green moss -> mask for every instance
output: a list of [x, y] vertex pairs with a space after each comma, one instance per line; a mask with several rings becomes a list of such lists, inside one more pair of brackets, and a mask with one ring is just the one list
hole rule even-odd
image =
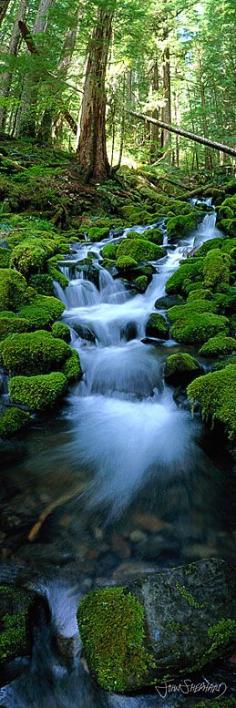
[[43, 331], [37, 331], [32, 333], [13, 334], [5, 339], [0, 346], [0, 357], [4, 367], [11, 375], [18, 374], [25, 374], [29, 375], [39, 373], [47, 373], [54, 369], [55, 370], [60, 369], [70, 354], [70, 346], [60, 339], [55, 339], [50, 333]]
[[29, 615], [32, 605], [32, 598], [27, 592], [8, 586], [1, 585], [0, 588], [0, 606], [1, 604], [1, 595], [4, 599], [8, 597], [9, 608], [15, 608], [10, 612], [1, 613], [0, 620], [1, 624], [0, 631], [0, 663], [1, 665], [17, 656], [24, 656], [31, 653], [31, 645], [30, 622]]
[[69, 283], [68, 279], [66, 277], [60, 270], [58, 266], [58, 263], [62, 260], [59, 255], [55, 256], [54, 256], [48, 260], [47, 264], [48, 272], [53, 280], [57, 281], [61, 286], [63, 289], [67, 287]]
[[236, 640], [236, 621], [231, 619], [226, 619], [222, 618], [219, 622], [211, 626], [208, 631], [208, 635], [212, 642], [214, 648], [224, 646], [225, 648], [226, 643], [235, 642]]
[[199, 374], [200, 368], [198, 361], [188, 353], [179, 353], [168, 356], [165, 365], [165, 369], [164, 371], [166, 380], [177, 384], [184, 380], [188, 381]]
[[106, 690], [119, 692], [123, 692], [132, 688], [145, 685], [146, 674], [152, 663], [151, 657], [145, 647], [145, 628], [144, 609], [136, 597], [130, 592], [125, 592], [122, 587], [106, 588], [89, 593], [83, 598], [78, 611], [78, 618], [81, 637], [89, 664], [100, 686]]
[[199, 603], [189, 590], [183, 585], [181, 585], [178, 581], [176, 584], [176, 589], [179, 593], [184, 599], [187, 603], [187, 604], [196, 609], [201, 609], [205, 606], [204, 603]]
[[0, 310], [17, 310], [25, 300], [26, 291], [27, 287], [27, 283], [24, 277], [20, 274], [11, 269], [3, 268], [5, 269], [0, 269]]
[[209, 252], [204, 260], [203, 273], [204, 279], [204, 283], [205, 287], [214, 290], [223, 291], [229, 287], [230, 273], [230, 257], [226, 254], [222, 253], [219, 249], [214, 249]]
[[53, 296], [54, 294], [54, 289], [53, 280], [51, 276], [51, 275], [44, 274], [41, 274], [37, 275], [33, 275], [30, 279], [30, 284], [37, 292], [38, 293], [44, 295]]
[[69, 326], [62, 322], [55, 322], [52, 327], [51, 334], [52, 332], [53, 337], [61, 339], [68, 343], [70, 343], [71, 339], [71, 335]]
[[235, 313], [236, 309], [236, 287], [230, 287], [223, 293], [215, 293], [214, 298], [215, 303], [218, 310], [221, 314], [230, 314]]
[[157, 313], [152, 313], [149, 318], [146, 327], [146, 335], [150, 337], [159, 338], [164, 338], [164, 339], [168, 337], [169, 329], [168, 324], [163, 316]]
[[188, 305], [191, 301], [191, 304], [197, 300], [208, 300], [212, 297], [212, 293], [211, 290], [201, 288], [201, 284], [199, 282], [200, 287], [192, 290], [188, 293], [187, 301]]
[[64, 310], [64, 306], [61, 301], [54, 297], [44, 296], [40, 295], [33, 300], [32, 304], [23, 306], [19, 312], [19, 316], [29, 321], [32, 329], [37, 329], [46, 328], [53, 324], [54, 321], [60, 318]]
[[27, 278], [33, 273], [40, 273], [44, 268], [47, 257], [47, 252], [40, 243], [35, 240], [24, 240], [23, 242], [15, 247], [12, 252], [10, 264], [12, 268], [14, 268]]
[[67, 379], [69, 383], [72, 383], [82, 378], [82, 372], [80, 364], [79, 353], [75, 350], [71, 349], [71, 352], [69, 357], [66, 361], [63, 368], [63, 372]]
[[148, 286], [149, 280], [147, 276], [143, 275], [139, 276], [133, 281], [135, 286], [138, 291], [138, 292], [143, 293], [145, 292]]
[[146, 239], [124, 239], [119, 245], [117, 251], [117, 258], [120, 258], [122, 256], [128, 256], [134, 259], [137, 263], [144, 261], [152, 260], [156, 260], [163, 257], [164, 253], [162, 248], [150, 242]]
[[124, 255], [119, 257], [116, 262], [116, 266], [120, 271], [125, 273], [128, 271], [132, 270], [138, 266], [136, 265], [138, 265], [136, 260], [130, 256], [128, 256]]
[[207, 341], [208, 339], [222, 332], [227, 334], [228, 330], [228, 320], [223, 316], [216, 315], [211, 313], [204, 313], [200, 314], [191, 312], [188, 317], [176, 321], [171, 328], [171, 336], [178, 341], [188, 344], [198, 344]]
[[192, 402], [193, 406], [198, 403], [201, 408], [203, 418], [215, 420], [223, 424], [228, 435], [231, 439], [236, 436], [236, 365], [231, 364], [222, 370], [207, 374], [198, 378], [190, 384], [187, 390], [188, 398]]
[[11, 402], [15, 402], [25, 405], [31, 410], [42, 411], [48, 408], [51, 408], [62, 398], [66, 391], [67, 387], [67, 380], [64, 374], [60, 372], [54, 372], [49, 374], [33, 376], [18, 376], [10, 379], [9, 390], [10, 398]]
[[90, 240], [94, 242], [100, 241], [104, 239], [109, 235], [110, 229], [108, 226], [100, 228], [95, 226], [87, 229], [87, 235], [89, 239]]
[[208, 240], [199, 247], [196, 252], [196, 257], [202, 256], [205, 257], [208, 253], [210, 250], [217, 249], [221, 249], [223, 245], [225, 239], [217, 237], [216, 238]]
[[186, 215], [176, 216], [167, 220], [167, 234], [169, 239], [172, 240], [183, 237], [195, 229], [197, 225], [197, 218], [194, 212]]
[[29, 321], [23, 318], [15, 317], [2, 317], [0, 313], [0, 342], [6, 337], [11, 334], [16, 333], [28, 332], [31, 328]]
[[212, 301], [198, 299], [198, 290], [197, 295], [194, 300], [192, 300], [184, 305], [178, 305], [173, 307], [168, 310], [168, 317], [171, 323], [173, 323], [179, 320], [187, 319], [196, 313], [213, 312], [217, 309], [216, 302]]
[[222, 355], [230, 354], [236, 351], [236, 339], [231, 337], [227, 337], [220, 335], [214, 337], [209, 339], [201, 348], [199, 354], [205, 357], [213, 357], [218, 355]]
[[6, 248], [1, 248], [0, 246], [0, 268], [7, 268], [9, 267], [11, 254], [10, 250]]
[[117, 243], [108, 243], [108, 244], [104, 246], [101, 252], [103, 258], [112, 260], [116, 258], [117, 249], [118, 247]]
[[196, 259], [189, 259], [185, 263], [181, 264], [177, 271], [171, 276], [167, 282], [166, 287], [166, 292], [169, 294], [186, 294], [188, 291], [188, 287], [190, 291], [194, 283], [198, 281], [202, 283], [203, 266], [204, 261], [202, 258]]
[[157, 245], [161, 246], [163, 243], [163, 234], [161, 230], [161, 229], [157, 228], [149, 229], [141, 234], [143, 238], [146, 238], [151, 242]]
[[231, 219], [229, 220], [236, 218], [236, 195], [232, 195], [234, 196], [227, 197], [218, 208], [218, 212], [220, 220], [221, 219]]
[[0, 416], [0, 437], [3, 438], [11, 437], [19, 432], [27, 426], [30, 420], [30, 416], [24, 411], [18, 408], [14, 407], [8, 407]]

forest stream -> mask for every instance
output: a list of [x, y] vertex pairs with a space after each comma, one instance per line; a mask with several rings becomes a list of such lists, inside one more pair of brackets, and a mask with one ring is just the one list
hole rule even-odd
[[[223, 236], [216, 225], [216, 212], [207, 199], [208, 211], [194, 232], [175, 243], [168, 243], [164, 221], [151, 225], [162, 229], [165, 254], [162, 259], [152, 263], [153, 275], [145, 294], [136, 294], [129, 284], [103, 267], [100, 252], [106, 244], [126, 237], [129, 231], [147, 232], [147, 227], [135, 226], [97, 243], [86, 241], [72, 245], [70, 256], [59, 266], [70, 282], [65, 290], [55, 281], [55, 292], [65, 306], [63, 321], [71, 327], [72, 345], [79, 353], [83, 377], [71, 390], [63, 409], [56, 415], [37, 420], [23, 442], [16, 443], [15, 457], [2, 473], [1, 507], [5, 526], [1, 539], [7, 561], [1, 567], [2, 581], [23, 576], [30, 587], [38, 589], [48, 600], [52, 615], [52, 624], [38, 628], [31, 663], [24, 674], [0, 690], [0, 706], [22, 708], [38, 706], [72, 708], [98, 708], [108, 706], [118, 708], [142, 708], [149, 706], [195, 705], [195, 699], [176, 694], [164, 699], [153, 693], [137, 696], [121, 696], [106, 693], [92, 683], [84, 662], [80, 662], [75, 613], [80, 597], [93, 587], [122, 582], [126, 575], [150, 573], [196, 560], [215, 557], [233, 561], [236, 534], [235, 511], [235, 482], [230, 455], [203, 427], [200, 418], [192, 416], [181, 389], [176, 391], [164, 381], [163, 370], [167, 355], [180, 351], [182, 346], [172, 339], [153, 339], [146, 336], [146, 324], [151, 312], [159, 312], [165, 316], [165, 309], [155, 310], [155, 302], [165, 295], [165, 284], [182, 259], [207, 240]], [[34, 524], [38, 508], [46, 507], [56, 498], [63, 500], [45, 520], [33, 543], [26, 542], [26, 531]], [[214, 680], [219, 679], [236, 691], [236, 678], [232, 670], [222, 666], [214, 671]], [[68, 644], [65, 661], [59, 660], [53, 641], [55, 627], [62, 643]], [[90, 269], [80, 268], [89, 253], [94, 255]], [[209, 365], [206, 359], [197, 357], [205, 371]], [[195, 356], [196, 351], [192, 345], [187, 350]], [[70, 655], [71, 641], [73, 645], [73, 662]]]

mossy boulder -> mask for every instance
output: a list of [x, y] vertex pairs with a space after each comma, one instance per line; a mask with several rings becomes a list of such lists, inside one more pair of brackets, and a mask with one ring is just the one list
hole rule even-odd
[[195, 378], [200, 375], [202, 370], [200, 366], [198, 361], [194, 357], [187, 353], [177, 353], [167, 357], [164, 370], [164, 375], [167, 382], [174, 385], [186, 385]]
[[126, 693], [154, 686], [159, 683], [169, 681], [175, 677], [187, 676], [200, 671], [214, 660], [232, 653], [236, 645], [236, 604], [235, 595], [236, 585], [235, 570], [222, 561], [215, 559], [210, 559], [152, 574], [143, 575], [120, 586], [104, 588], [90, 592], [82, 599], [78, 612], [78, 622], [86, 659], [92, 674], [103, 689], [118, 693]]
[[148, 241], [160, 246], [163, 244], [163, 234], [160, 228], [154, 228], [152, 229], [147, 229], [147, 230], [143, 232], [131, 231], [127, 234], [127, 238], [133, 240], [142, 239], [146, 238]]
[[9, 268], [0, 269], [0, 310], [16, 310], [25, 302], [27, 287], [27, 283], [24, 277], [19, 273]]
[[72, 383], [81, 379], [82, 377], [82, 372], [81, 368], [79, 355], [77, 351], [72, 349], [70, 355], [67, 359], [63, 367], [63, 372], [67, 379], [68, 383]]
[[143, 293], [145, 292], [147, 288], [149, 283], [149, 279], [147, 276], [143, 275], [136, 277], [133, 283], [138, 292]]
[[163, 316], [157, 313], [152, 313], [149, 318], [146, 325], [146, 335], [147, 337], [164, 339], [168, 338], [169, 330], [168, 324]]
[[106, 244], [102, 249], [101, 253], [103, 258], [105, 259], [114, 260], [116, 259], [117, 250], [118, 246], [117, 243], [111, 243], [113, 242]]
[[213, 296], [212, 291], [208, 289], [205, 289], [200, 287], [192, 290], [188, 293], [187, 302], [188, 304], [193, 303], [200, 300], [205, 300], [209, 301]]
[[187, 344], [200, 344], [207, 341], [211, 337], [215, 336], [220, 333], [228, 334], [229, 322], [226, 317], [205, 312], [200, 314], [193, 311], [191, 311], [188, 316], [182, 319], [178, 319], [171, 327], [171, 336], [178, 341]]
[[3, 671], [8, 662], [18, 657], [23, 657], [31, 654], [32, 648], [32, 621], [37, 605], [37, 597], [35, 593], [15, 587], [6, 585], [0, 585], [0, 666]]
[[4, 367], [10, 375], [21, 374], [31, 375], [38, 373], [47, 373], [53, 370], [60, 369], [71, 352], [69, 345], [61, 339], [53, 337], [50, 333], [43, 331], [37, 331], [32, 333], [14, 334], [7, 337], [0, 345], [0, 360]]
[[51, 330], [51, 333], [53, 337], [61, 339], [67, 343], [71, 343], [71, 334], [69, 326], [63, 322], [58, 321], [54, 323]]
[[167, 295], [157, 299], [155, 303], [155, 308], [159, 310], [160, 309], [168, 309], [173, 307], [177, 305], [181, 305], [184, 304], [184, 299], [182, 296], [178, 295]]
[[227, 197], [226, 198], [217, 209], [218, 213], [220, 219], [234, 219], [236, 216], [236, 195], [234, 194], [233, 196]]
[[2, 316], [2, 313], [0, 313], [0, 341], [4, 339], [9, 335], [15, 333], [20, 333], [27, 332], [31, 329], [30, 322], [24, 318], [16, 317]]
[[63, 289], [67, 287], [69, 283], [69, 281], [66, 277], [62, 272], [59, 267], [60, 262], [62, 262], [62, 258], [58, 255], [55, 255], [47, 261], [47, 266], [48, 272], [52, 279], [56, 281], [60, 284]]
[[56, 404], [62, 398], [66, 391], [67, 387], [67, 380], [64, 374], [60, 372], [52, 372], [54, 373], [32, 376], [17, 376], [10, 379], [9, 390], [10, 399], [12, 403], [19, 403], [24, 405], [32, 411], [43, 411], [49, 408], [53, 408]]
[[46, 295], [50, 296], [54, 296], [54, 290], [53, 279], [51, 275], [45, 274], [38, 274], [34, 275], [30, 278], [30, 286], [32, 286], [38, 294]]
[[167, 231], [168, 239], [173, 240], [184, 237], [196, 228], [197, 224], [197, 217], [194, 212], [189, 214], [178, 216], [168, 219], [167, 224]]
[[94, 242], [98, 242], [104, 239], [109, 235], [110, 230], [109, 226], [101, 227], [94, 226], [87, 229], [87, 235], [89, 239], [90, 240]]
[[214, 249], [209, 252], [204, 260], [203, 273], [204, 279], [204, 283], [205, 287], [214, 290], [223, 292], [222, 291], [226, 290], [229, 286], [230, 274], [230, 257], [226, 254], [222, 253], [219, 249]]
[[116, 266], [119, 271], [124, 274], [127, 274], [127, 272], [132, 271], [136, 268], [138, 264], [136, 260], [130, 256], [128, 256], [124, 255], [119, 257], [116, 262]]
[[29, 241], [24, 240], [21, 244], [18, 245], [13, 249], [10, 262], [10, 266], [18, 271], [27, 278], [33, 273], [40, 273], [44, 268], [47, 257], [47, 252], [40, 243], [39, 244], [35, 238], [35, 240]]
[[134, 259], [138, 263], [144, 261], [157, 260], [163, 257], [164, 253], [163, 249], [151, 242], [146, 239], [124, 239], [119, 245], [117, 251], [117, 258], [128, 256]]
[[27, 319], [30, 323], [31, 329], [38, 329], [50, 327], [54, 321], [60, 318], [64, 311], [64, 306], [60, 300], [54, 297], [41, 295], [36, 297], [35, 297], [31, 304], [22, 307], [18, 314], [22, 318]]
[[173, 307], [168, 310], [168, 317], [171, 323], [173, 323], [179, 320], [185, 319], [190, 317], [196, 313], [212, 312], [214, 313], [217, 309], [217, 304], [212, 300], [202, 299], [204, 300], [198, 299], [198, 294], [195, 300], [191, 300], [184, 305], [178, 305]]
[[236, 352], [236, 339], [232, 337], [226, 337], [222, 335], [219, 335], [209, 339], [201, 348], [199, 352], [202, 356], [206, 357], [223, 356]]
[[202, 415], [204, 419], [208, 419], [215, 420], [223, 425], [226, 432], [231, 440], [236, 437], [236, 365], [230, 364], [222, 370], [207, 374], [197, 379], [189, 385], [187, 391], [188, 397], [194, 407], [198, 403], [201, 409]]
[[176, 270], [168, 280], [166, 286], [166, 290], [167, 294], [185, 294], [192, 289], [192, 285], [197, 282], [202, 283], [203, 268], [204, 258], [192, 258], [181, 264], [177, 271]]
[[9, 407], [4, 410], [0, 415], [0, 438], [6, 438], [11, 437], [18, 433], [22, 430], [29, 424], [30, 420], [29, 414], [22, 410], [18, 408], [14, 407]]

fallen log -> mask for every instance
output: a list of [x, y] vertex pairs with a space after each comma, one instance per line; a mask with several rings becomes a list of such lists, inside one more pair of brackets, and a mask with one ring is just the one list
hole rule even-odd
[[197, 135], [181, 128], [173, 126], [162, 121], [155, 119], [150, 116], [131, 110], [127, 110], [127, 113], [141, 120], [158, 126], [169, 132], [183, 137], [187, 139], [210, 148], [224, 153], [236, 158], [236, 149], [232, 148], [231, 147], [211, 140], [202, 136]]

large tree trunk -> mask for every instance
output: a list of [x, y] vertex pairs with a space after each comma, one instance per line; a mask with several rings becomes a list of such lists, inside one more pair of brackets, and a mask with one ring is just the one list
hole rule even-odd
[[6, 14], [10, 1], [11, 0], [0, 0], [0, 25], [1, 25]]
[[[22, 92], [20, 109], [18, 113], [16, 129], [16, 135], [27, 135], [31, 137], [36, 137], [36, 115], [38, 91], [38, 75], [34, 75], [26, 76]], [[41, 34], [47, 30], [48, 12], [54, 0], [40, 0], [38, 9], [33, 29], [33, 35]]]
[[128, 113], [145, 122], [157, 124], [160, 127], [169, 132], [186, 138], [199, 144], [205, 145], [212, 149], [216, 150], [229, 155], [235, 158], [236, 156], [236, 149], [230, 147], [221, 143], [216, 142], [202, 136], [199, 136], [178, 127], [178, 128], [155, 119], [147, 115], [136, 112], [137, 111], [127, 110], [127, 114]]
[[[16, 56], [19, 48], [20, 40], [21, 35], [19, 25], [19, 21], [24, 21], [26, 13], [28, 4], [28, 0], [21, 0], [14, 25], [12, 34], [9, 46], [9, 56], [11, 57]], [[6, 120], [7, 114], [7, 99], [9, 95], [11, 87], [12, 79], [13, 74], [12, 71], [6, 71], [2, 76], [0, 95], [1, 99], [3, 99], [5, 104], [1, 107], [0, 112], [0, 131], [4, 131], [5, 127]]]
[[107, 153], [106, 142], [106, 92], [105, 85], [108, 57], [112, 34], [112, 22], [115, 8], [116, 0], [110, 3], [110, 9], [100, 9], [98, 13], [97, 22], [95, 26], [89, 48], [80, 123], [79, 140], [77, 149], [79, 162], [86, 180], [92, 179], [103, 180], [109, 175], [110, 169]]

